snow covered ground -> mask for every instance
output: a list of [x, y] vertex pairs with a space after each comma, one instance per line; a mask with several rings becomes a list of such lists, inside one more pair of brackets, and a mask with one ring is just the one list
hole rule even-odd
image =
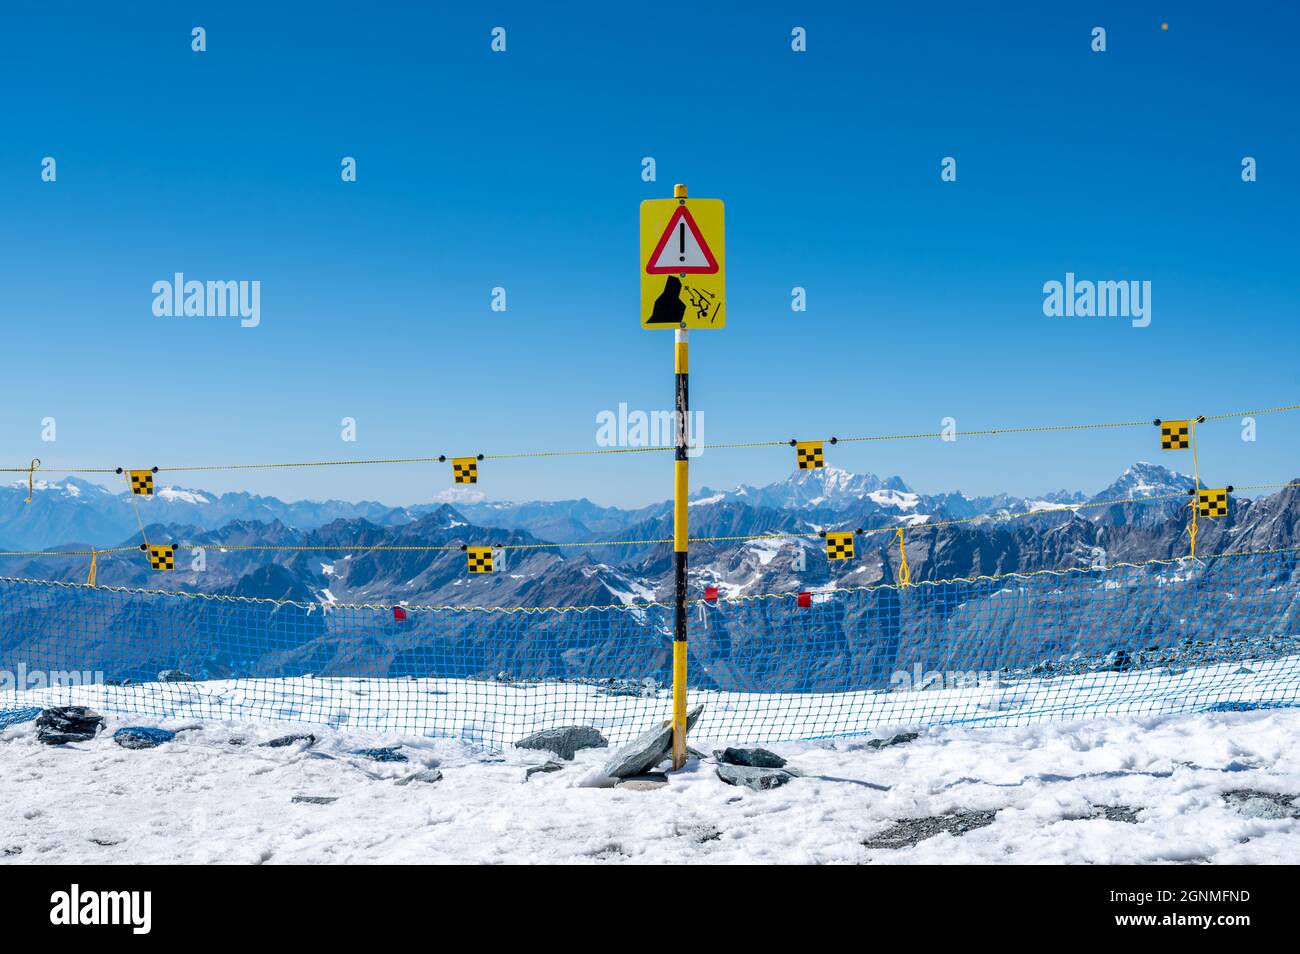
[[[0, 694], [0, 707], [85, 704], [103, 713], [133, 713], [171, 720], [278, 721], [398, 735], [447, 737], [498, 750], [539, 729], [572, 724], [594, 725], [614, 744], [629, 740], [672, 711], [669, 692], [636, 684], [405, 678], [307, 677], [74, 686]], [[1281, 656], [1174, 670], [1167, 667], [1114, 671], [1086, 671], [1049, 677], [983, 673], [977, 686], [963, 683], [977, 673], [916, 673], [912, 683], [925, 689], [828, 693], [725, 692], [691, 689], [689, 701], [706, 705], [697, 732], [704, 738], [747, 744], [883, 733], [939, 723], [1013, 726], [1054, 719], [1174, 713], [1224, 706], [1300, 703], [1300, 656]]]
[[[157, 749], [128, 751], [113, 743], [110, 731], [125, 724], [160, 724], [181, 729], [181, 721], [109, 717], [107, 730], [92, 741], [56, 748], [37, 743], [32, 722], [0, 730], [0, 863], [363, 863], [367, 862], [792, 863], [1293, 863], [1300, 858], [1300, 820], [1234, 808], [1224, 793], [1248, 788], [1285, 795], [1300, 793], [1300, 708], [1139, 718], [1108, 718], [1001, 728], [942, 727], [926, 730], [914, 741], [875, 750], [861, 739], [774, 744], [803, 775], [781, 788], [760, 793], [723, 784], [708, 762], [692, 761], [664, 787], [646, 791], [578, 787], [580, 779], [602, 763], [609, 750], [586, 750], [560, 771], [524, 779], [526, 767], [547, 761], [545, 753], [510, 749], [493, 756], [462, 741], [316, 729], [317, 743], [267, 749], [256, 744], [302, 725], [204, 722]], [[943, 833], [895, 848], [865, 846], [901, 820], [954, 814], [979, 813], [992, 823], [956, 835]], [[358, 747], [399, 743], [409, 763], [384, 763], [350, 753]], [[416, 771], [437, 767], [441, 781], [396, 784]], [[702, 751], [733, 740], [694, 733], [691, 742]], [[328, 803], [293, 801], [302, 795], [337, 799]]]
[[[0, 708], [80, 703], [105, 714], [108, 729], [92, 741], [53, 747], [38, 743], [31, 721], [0, 730], [0, 863], [261, 862], [823, 862], [1287, 862], [1300, 860], [1300, 810], [1287, 803], [1300, 792], [1300, 709], [1296, 705], [1300, 657], [1280, 657], [1173, 671], [1155, 669], [986, 680], [976, 687], [829, 694], [693, 693], [691, 702], [707, 706], [690, 743], [706, 754], [655, 790], [582, 787], [610, 750], [588, 749], [558, 771], [524, 776], [549, 756], [504, 745], [542, 727], [577, 723], [596, 726], [616, 746], [668, 716], [670, 700], [661, 692], [638, 693], [635, 686], [420, 679], [284, 679], [79, 686], [1, 694]], [[709, 755], [715, 747], [766, 741], [803, 774], [782, 788], [760, 792], [729, 786], [716, 777]], [[122, 725], [154, 725], [182, 732], [156, 750], [123, 750], [110, 737]], [[400, 743], [405, 763], [375, 761], [354, 750]], [[929, 723], [914, 741], [876, 749], [868, 741]], [[312, 732], [316, 742], [271, 749], [257, 744], [288, 733]], [[1277, 804], [1233, 804], [1242, 789], [1283, 796]], [[443, 773], [440, 780], [399, 782], [425, 769]], [[857, 736], [817, 741], [779, 741], [852, 732]]]

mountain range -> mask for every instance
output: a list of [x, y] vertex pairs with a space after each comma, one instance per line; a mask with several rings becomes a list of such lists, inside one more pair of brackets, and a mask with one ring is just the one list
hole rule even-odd
[[[205, 546], [204, 565], [196, 570], [186, 550], [163, 585], [181, 589], [323, 602], [396, 602], [492, 605], [594, 605], [668, 598], [672, 563], [667, 545], [650, 542], [587, 547], [540, 547], [596, 540], [661, 541], [672, 536], [672, 510], [669, 501], [633, 510], [599, 506], [586, 499], [520, 503], [475, 501], [392, 507], [370, 501], [286, 501], [243, 493], [219, 494], [168, 486], [135, 501], [151, 542], [173, 541]], [[884, 478], [832, 468], [800, 472], [769, 486], [699, 491], [691, 498], [692, 586], [716, 585], [725, 596], [845, 582], [875, 582], [891, 573], [892, 532], [858, 537], [859, 560], [828, 562], [816, 533], [824, 530], [905, 528], [913, 578], [961, 576], [1018, 568], [1055, 568], [1093, 559], [1094, 550], [1145, 558], [1176, 554], [1186, 539], [1186, 495], [1193, 478], [1141, 461], [1094, 495], [1058, 490], [1035, 498], [915, 493], [899, 476]], [[99, 485], [73, 478], [57, 483], [38, 483], [26, 505], [26, 484], [0, 487], [0, 543], [7, 549], [77, 549], [133, 546], [141, 539], [132, 500]], [[0, 573], [27, 578], [85, 579], [86, 557], [0, 557]], [[99, 582], [130, 586], [159, 586], [162, 580], [140, 556], [128, 552], [99, 561]], [[470, 576], [461, 545], [509, 544], [502, 572]], [[1234, 501], [1232, 518], [1202, 529], [1203, 545], [1223, 530], [1279, 505], [1266, 498]], [[452, 546], [446, 551], [355, 552], [356, 546]], [[1271, 524], [1270, 544], [1285, 540], [1290, 521]], [[318, 548], [268, 551], [229, 549], [257, 545]], [[805, 537], [737, 540], [758, 534], [809, 534]], [[1147, 503], [1122, 501], [1166, 494], [1173, 499]], [[1015, 520], [998, 519], [1030, 511], [1041, 515]], [[972, 521], [923, 530], [925, 524]], [[796, 571], [800, 549], [806, 569]]]
[[[95, 670], [115, 679], [153, 679], [161, 669], [178, 668], [205, 677], [320, 674], [592, 679], [665, 678], [671, 657], [671, 546], [672, 514], [668, 502], [628, 511], [586, 501], [432, 503], [403, 508], [337, 501], [288, 503], [272, 498], [165, 488], [139, 505], [149, 541], [197, 544], [203, 553], [180, 549], [175, 572], [157, 573], [136, 550], [99, 557], [96, 590], [13, 581], [87, 579], [87, 556], [0, 556], [0, 665]], [[721, 687], [828, 691], [878, 685], [894, 664], [1037, 665], [1046, 655], [1196, 643], [1245, 632], [1265, 638], [1291, 630], [1300, 595], [1291, 557], [1274, 557], [1263, 580], [1245, 576], [1242, 561], [1209, 561], [1186, 568], [1146, 564], [1188, 554], [1191, 477], [1140, 462], [1095, 494], [1060, 491], [1034, 498], [915, 493], [902, 480], [829, 469], [798, 473], [770, 486], [700, 491], [691, 500], [691, 598], [714, 585], [725, 598], [822, 591], [830, 602], [813, 616], [790, 618], [792, 600], [737, 599], [698, 620], [692, 646], [706, 677]], [[130, 501], [96, 486], [73, 480], [36, 486], [29, 506], [25, 486], [2, 488], [1, 524], [8, 540], [36, 540], [38, 527], [62, 536], [58, 550], [135, 546], [140, 539]], [[1289, 487], [1267, 497], [1232, 499], [1227, 517], [1199, 521], [1198, 552], [1285, 551], [1300, 545], [1300, 488]], [[856, 589], [900, 582], [903, 569], [895, 530], [902, 528], [912, 583], [1134, 563], [1100, 578], [1087, 573], [897, 589]], [[106, 587], [173, 590], [286, 601], [296, 605], [228, 600], [160, 604], [168, 598]], [[506, 545], [498, 572], [470, 575], [461, 545]], [[829, 561], [818, 531], [860, 529], [854, 560]], [[515, 613], [469, 607], [594, 607], [627, 606], [622, 611]], [[625, 541], [591, 548], [553, 545], [592, 538]], [[408, 619], [399, 611], [351, 608], [357, 603], [412, 607]], [[367, 550], [377, 546], [448, 549]]]

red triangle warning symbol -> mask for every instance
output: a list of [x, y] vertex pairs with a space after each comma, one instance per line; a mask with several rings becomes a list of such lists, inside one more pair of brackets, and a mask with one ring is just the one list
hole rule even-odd
[[648, 274], [713, 274], [719, 271], [716, 260], [687, 206], [679, 204], [644, 268]]

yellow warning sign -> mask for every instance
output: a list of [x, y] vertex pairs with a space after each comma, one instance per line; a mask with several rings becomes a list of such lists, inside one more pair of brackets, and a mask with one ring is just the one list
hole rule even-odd
[[492, 573], [494, 569], [493, 552], [491, 546], [467, 546], [467, 554], [468, 572], [473, 573]]
[[454, 483], [460, 484], [469, 483], [476, 483], [478, 478], [477, 461], [476, 457], [462, 457], [460, 458], [452, 458]]
[[724, 203], [718, 199], [681, 198], [644, 200], [641, 205], [640, 226], [641, 323], [645, 328], [724, 328], [726, 319]]
[[154, 489], [154, 478], [151, 470], [131, 470], [127, 472], [132, 493], [136, 495], [152, 496]]
[[160, 571], [173, 571], [175, 567], [175, 550], [174, 545], [169, 544], [165, 545], [147, 545], [147, 552], [150, 565], [153, 570]]
[[1161, 434], [1161, 448], [1167, 450], [1189, 449], [1190, 445], [1190, 420], [1164, 421], [1160, 422]]
[[823, 441], [795, 441], [797, 469], [819, 469], [825, 467]]
[[831, 561], [851, 559], [855, 558], [854, 535], [852, 531], [844, 532], [827, 532], [825, 536], [827, 557]]
[[1199, 489], [1197, 499], [1198, 514], [1202, 517], [1223, 517], [1228, 515], [1228, 498], [1229, 488]]

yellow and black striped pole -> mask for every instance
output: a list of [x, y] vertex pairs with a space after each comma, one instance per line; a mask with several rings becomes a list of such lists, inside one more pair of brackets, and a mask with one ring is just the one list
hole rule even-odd
[[[687, 449], [689, 401], [688, 379], [689, 363], [688, 357], [689, 333], [684, 327], [675, 330], [675, 415], [676, 431], [674, 501], [674, 535], [675, 612], [673, 666], [672, 760], [674, 769], [680, 769], [686, 762], [687, 657], [688, 458]], [[675, 198], [686, 198], [686, 185], [676, 185]]]

